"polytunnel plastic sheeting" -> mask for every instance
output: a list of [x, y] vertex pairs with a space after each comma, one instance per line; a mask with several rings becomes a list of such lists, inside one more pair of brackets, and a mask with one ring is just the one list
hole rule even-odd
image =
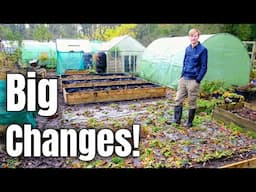
[[28, 65], [29, 61], [35, 59], [39, 60], [39, 64], [45, 65], [49, 68], [53, 68], [56, 67], [56, 46], [54, 43], [46, 42], [28, 41], [29, 42], [24, 41], [22, 45], [22, 63], [26, 65]]
[[178, 80], [180, 76], [181, 70], [180, 66], [164, 64], [164, 62], [160, 63], [162, 64], [144, 61], [140, 66], [140, 76], [143, 78], [156, 83], [170, 87], [172, 87], [176, 88]]
[[65, 70], [75, 69], [76, 70], [80, 70], [85, 69], [84, 58], [84, 53], [83, 51], [79, 52], [61, 52], [57, 51], [57, 75], [63, 75], [65, 72]]
[[209, 62], [208, 67], [208, 71], [204, 79], [211, 81], [216, 80], [223, 80], [226, 85], [237, 85], [241, 86], [249, 83], [251, 66], [248, 52], [243, 43], [236, 37], [230, 34], [224, 33], [215, 35], [210, 38], [205, 40], [203, 43], [208, 49], [208, 58]]
[[91, 51], [89, 52], [94, 53], [95, 53], [99, 51], [100, 51], [101, 47], [103, 43], [104, 42], [100, 41], [94, 40], [95, 41], [90, 41]]
[[17, 112], [10, 112], [6, 111], [6, 80], [0, 80], [0, 125], [4, 125], [17, 124], [21, 125], [26, 124], [31, 124], [33, 128], [34, 127], [36, 126], [36, 112], [21, 111]]
[[[250, 59], [247, 51], [242, 42], [236, 37], [227, 33], [219, 33], [221, 34], [201, 35], [199, 40], [208, 50], [208, 70], [203, 80], [217, 81], [224, 81], [224, 85], [228, 86], [233, 84], [238, 85], [244, 85], [249, 82], [250, 66]], [[150, 81], [176, 89], [181, 74], [184, 56], [186, 47], [190, 44], [189, 40], [187, 36], [183, 37], [175, 37], [161, 38], [152, 42], [145, 50], [142, 56], [142, 60], [140, 64], [139, 72], [139, 76]], [[235, 74], [240, 74], [238, 78]]]

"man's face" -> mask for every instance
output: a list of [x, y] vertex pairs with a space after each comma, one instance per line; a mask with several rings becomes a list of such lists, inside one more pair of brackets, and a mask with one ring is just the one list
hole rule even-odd
[[198, 43], [199, 35], [198, 33], [193, 33], [195, 34], [189, 35], [189, 38], [192, 45], [194, 45]]

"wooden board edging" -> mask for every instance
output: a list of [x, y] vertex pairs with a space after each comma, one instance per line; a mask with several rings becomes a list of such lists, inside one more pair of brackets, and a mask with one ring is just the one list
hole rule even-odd
[[249, 102], [244, 102], [244, 106], [255, 111], [256, 111], [256, 105], [255, 104], [247, 103]]
[[256, 122], [250, 120], [234, 114], [233, 113], [226, 110], [222, 109], [218, 107], [215, 107], [213, 110], [212, 115], [213, 119], [224, 121], [225, 124], [233, 122], [234, 123], [240, 126], [245, 129], [245, 130], [250, 131], [256, 132]]
[[106, 82], [108, 81], [98, 82], [93, 82], [83, 83], [79, 83], [63, 84], [63, 82], [61, 86], [62, 90], [64, 88], [68, 88], [85, 87], [89, 87], [104, 86], [119, 85], [136, 84], [142, 84], [147, 82], [144, 80], [127, 80], [125, 81], [112, 81]]
[[76, 104], [105, 102], [114, 101], [122, 101], [127, 100], [144, 99], [148, 98], [165, 97], [166, 95], [166, 88], [164, 87], [153, 87], [151, 88], [147, 88], [127, 89], [113, 90], [93, 91], [89, 92], [83, 91], [85, 92], [80, 92], [68, 93], [65, 87], [63, 90], [64, 102], [69, 105]]
[[249, 159], [240, 161], [238, 162], [233, 163], [229, 164], [219, 167], [220, 168], [256, 168], [256, 157]]
[[89, 74], [89, 70], [65, 70], [64, 74], [67, 75], [76, 75]]

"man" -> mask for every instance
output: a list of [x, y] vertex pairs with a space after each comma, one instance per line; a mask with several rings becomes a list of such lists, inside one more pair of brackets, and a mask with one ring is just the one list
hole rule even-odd
[[199, 91], [200, 83], [207, 71], [208, 55], [208, 50], [199, 42], [200, 30], [192, 28], [188, 33], [190, 42], [191, 44], [186, 48], [183, 62], [183, 66], [181, 76], [178, 83], [178, 89], [176, 94], [174, 112], [174, 117], [172, 121], [168, 121], [165, 123], [169, 124], [173, 123], [180, 124], [182, 115], [183, 106], [183, 102], [186, 96], [188, 96], [189, 110], [188, 115], [188, 119], [185, 125], [188, 128], [193, 126], [193, 121], [195, 116], [196, 108], [196, 102]]

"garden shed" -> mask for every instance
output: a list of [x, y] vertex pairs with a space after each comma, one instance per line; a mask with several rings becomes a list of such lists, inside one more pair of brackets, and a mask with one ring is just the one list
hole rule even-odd
[[[225, 33], [221, 33], [217, 34], [200, 35], [199, 40], [208, 50], [208, 70], [204, 79], [204, 80], [215, 81], [224, 81], [224, 85], [244, 85], [249, 83], [250, 67], [250, 59], [247, 50], [241, 40], [231, 34]], [[158, 39], [149, 44], [143, 54], [139, 70], [139, 74], [142, 78], [173, 88], [177, 89], [178, 80], [180, 77], [186, 47], [190, 44], [189, 38], [185, 35], [180, 37], [167, 37]]]
[[86, 53], [91, 52], [91, 48], [90, 43], [88, 40], [76, 39], [57, 39], [56, 41], [57, 61], [57, 67], [56, 72], [57, 70], [57, 75], [61, 75], [64, 74], [65, 70], [71, 70], [69, 69], [80, 70], [85, 69], [84, 58], [84, 53]]
[[55, 42], [49, 41], [51, 42], [41, 42], [33, 40], [23, 40], [21, 45], [22, 57], [22, 61], [23, 65], [28, 65], [30, 61], [35, 59], [39, 61], [39, 65], [46, 65], [47, 68], [55, 68], [56, 66], [56, 47]]
[[128, 35], [126, 35], [122, 36], [116, 37], [107, 42], [101, 44], [100, 50], [99, 51], [105, 52], [107, 56], [107, 67], [106, 71], [109, 73], [118, 72], [130, 72], [132, 73], [137, 72], [138, 66], [140, 62], [142, 54], [145, 48], [142, 44], [132, 37]]

